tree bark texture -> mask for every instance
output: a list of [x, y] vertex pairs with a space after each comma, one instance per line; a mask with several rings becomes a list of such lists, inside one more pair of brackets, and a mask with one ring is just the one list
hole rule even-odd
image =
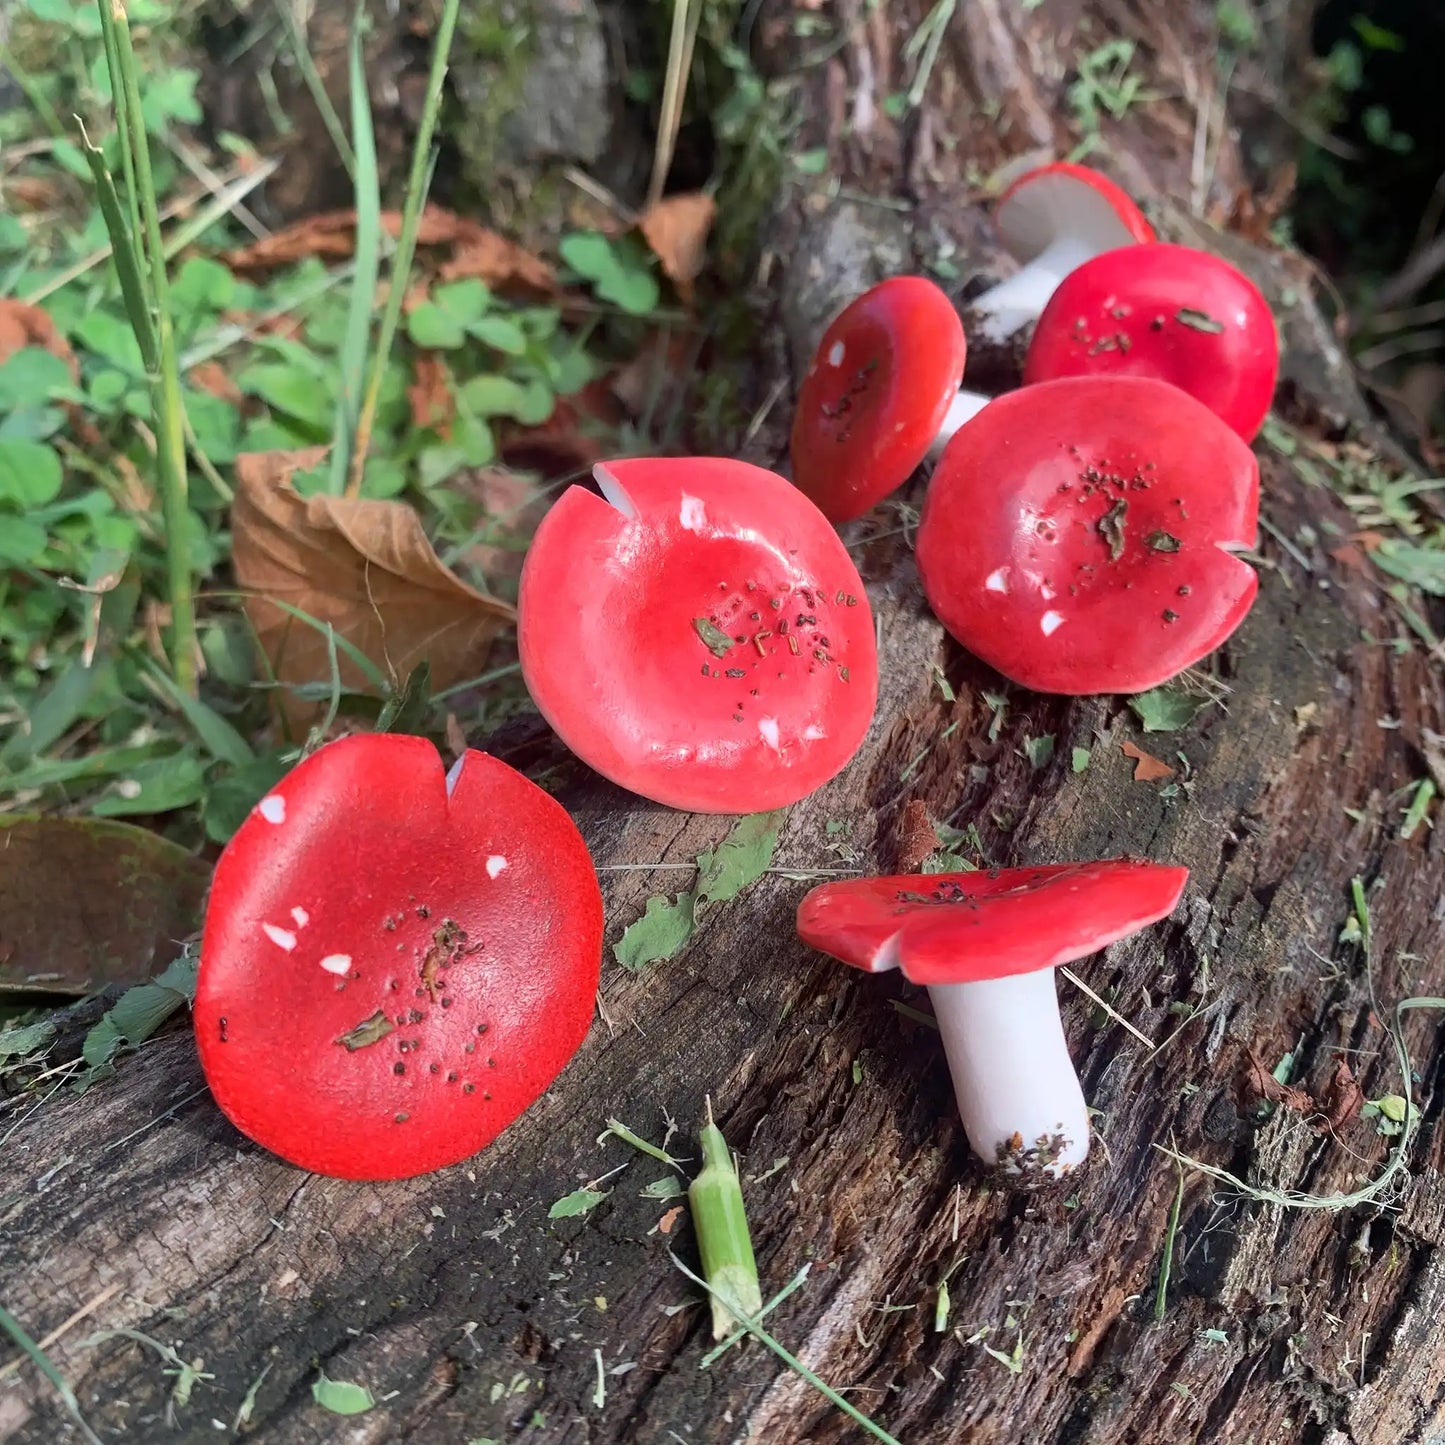
[[[214, 1109], [184, 1030], [154, 1040], [88, 1093], [9, 1102], [0, 1197], [0, 1300], [37, 1338], [95, 1305], [48, 1349], [102, 1439], [205, 1441], [229, 1433], [250, 1390], [249, 1434], [282, 1445], [507, 1442], [547, 1445], [856, 1441], [861, 1431], [756, 1344], [700, 1370], [708, 1313], [668, 1252], [697, 1267], [687, 1210], [641, 1193], [667, 1170], [600, 1131], [610, 1115], [657, 1142], [675, 1117], [680, 1150], [710, 1098], [741, 1163], [765, 1297], [812, 1264], [769, 1325], [810, 1366], [908, 1445], [1204, 1441], [1384, 1445], [1445, 1439], [1445, 1143], [1436, 1127], [1445, 1065], [1437, 1014], [1407, 1015], [1408, 1087], [1382, 1023], [1403, 996], [1445, 993], [1445, 829], [1399, 836], [1402, 808], [1445, 724], [1445, 687], [1393, 604], [1340, 547], [1359, 524], [1336, 494], [1263, 445], [1262, 595], [1245, 625], [1210, 665], [1229, 693], [1180, 734], [1144, 735], [1120, 698], [1056, 700], [1009, 689], [1001, 729], [985, 695], [1007, 689], [944, 637], [922, 602], [906, 533], [874, 518], [849, 531], [880, 626], [883, 686], [874, 730], [846, 774], [788, 813], [775, 862], [789, 869], [893, 866], [908, 800], [977, 833], [995, 863], [1138, 855], [1189, 865], [1192, 881], [1173, 919], [1079, 966], [1084, 981], [1151, 1041], [1145, 1045], [1068, 982], [1060, 985], [1067, 1034], [1097, 1121], [1097, 1144], [1085, 1169], [1056, 1191], [1019, 1197], [989, 1186], [966, 1150], [937, 1036], [890, 1005], [926, 1001], [895, 976], [865, 978], [801, 948], [791, 922], [805, 884], [776, 871], [705, 917], [685, 955], [637, 973], [605, 963], [599, 1019], [579, 1055], [530, 1114], [470, 1163], [412, 1182], [369, 1186], [304, 1175], [251, 1146]], [[762, 335], [805, 343], [837, 301], [885, 269], [915, 265], [948, 233], [979, 271], [992, 267], [979, 195], [966, 173], [1038, 146], [1068, 149], [1064, 93], [1077, 50], [1124, 34], [1155, 98], [1104, 124], [1105, 162], [1133, 189], [1204, 208], [1229, 198], [1243, 171], [1210, 63], [1212, 6], [971, 0], [956, 7], [919, 122], [858, 124], [857, 108], [902, 86], [902, 40], [927, 5], [831, 11], [847, 42], [808, 77], [816, 142], [869, 201], [789, 199], [778, 216]], [[730, 821], [651, 808], [563, 762], [563, 789], [603, 872], [611, 943], [653, 895], [685, 885], [683, 865], [724, 837]], [[1355, 1111], [1332, 1131], [1241, 1084], [1251, 1050], [1268, 1068], [1292, 1053], [1293, 1080], [1321, 1100], [1342, 1057], [1370, 1098], [1410, 1090], [1426, 1118], [1396, 1184], [1366, 1208], [1292, 1210], [1246, 1198], [1164, 1155], [1170, 1144], [1263, 1186], [1324, 1194], [1352, 1189], [1381, 1171], [1391, 1144]], [[1280, 407], [1324, 445], [1385, 449], [1309, 296], [1305, 268], [1231, 240], [1215, 241], [1256, 275], [1277, 307], [1288, 351]], [[62, 1445], [80, 1438], [44, 1378], [27, 1362], [0, 1376], [0, 1439]], [[1356, 876], [1369, 885], [1376, 1012], [1359, 948], [1336, 945]], [[184, 1405], [156, 1352], [128, 1338], [88, 1339], [119, 1326], [144, 1331], [205, 1371]], [[377, 1407], [345, 1419], [312, 1402], [317, 1373], [370, 1387]], [[493, 746], [534, 773], [561, 760], [544, 728], [523, 724]], [[586, 1216], [549, 1221], [553, 1201], [623, 1165]], [[747, 452], [767, 464], [785, 459], [787, 405], [775, 407]], [[1177, 767], [1173, 785], [1134, 781], [1129, 740]], [[1036, 770], [1022, 744], [1054, 736], [1053, 760]], [[1161, 1294], [1162, 1260], [1182, 1177], [1171, 1269]], [[1168, 228], [1199, 235], [1198, 222], [1160, 208]], [[937, 1285], [946, 1277], [952, 1308], [938, 1330]], [[780, 344], [758, 387], [787, 374]]]

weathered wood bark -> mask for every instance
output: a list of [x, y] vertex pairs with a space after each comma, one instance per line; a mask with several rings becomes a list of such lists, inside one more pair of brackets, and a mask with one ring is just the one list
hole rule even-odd
[[[669, 1115], [690, 1126], [710, 1093], [743, 1164], [765, 1294], [811, 1262], [809, 1282], [772, 1316], [777, 1334], [904, 1442], [1425, 1442], [1445, 1426], [1445, 1178], [1436, 1121], [1445, 1068], [1437, 1017], [1415, 1012], [1405, 1028], [1426, 1123], [1389, 1198], [1367, 1209], [1291, 1211], [1245, 1200], [1188, 1170], [1162, 1318], [1154, 1310], [1177, 1175], [1167, 1144], [1268, 1185], [1325, 1193], [1352, 1188], [1381, 1168], [1389, 1143], [1356, 1118], [1329, 1135], [1286, 1109], [1263, 1121], [1238, 1079], [1248, 1049], [1271, 1065], [1287, 1052], [1318, 1093], [1343, 1053], [1370, 1097], [1404, 1090], [1356, 949], [1336, 947], [1353, 877], [1369, 879], [1378, 999], [1445, 992], [1445, 829], [1398, 838], [1403, 788], [1421, 775], [1428, 730], [1445, 730], [1445, 688], [1377, 587], [1328, 553], [1355, 524], [1337, 498], [1262, 448], [1268, 523], [1260, 603], [1214, 666], [1231, 693], [1182, 734], [1139, 742], [1189, 761], [1177, 790], [1134, 781], [1119, 745], [1137, 734], [1119, 699], [1057, 700], [1014, 692], [996, 741], [981, 690], [1000, 684], [945, 640], [922, 603], [905, 537], [856, 538], [883, 642], [884, 689], [873, 734], [847, 774], [789, 814], [776, 861], [793, 869], [838, 866], [836, 819], [863, 866], [891, 865], [904, 800], [976, 827], [990, 858], [1011, 862], [1137, 853], [1190, 865], [1188, 897], [1171, 922], [1082, 966], [1087, 982], [1155, 1043], [1147, 1048], [1065, 984], [1063, 1013], [1101, 1141], [1084, 1172], [1055, 1194], [1015, 1198], [986, 1186], [964, 1146], [936, 1037], [889, 1007], [907, 987], [850, 974], [794, 942], [791, 915], [805, 885], [775, 873], [705, 919], [683, 958], [638, 974], [605, 967], [601, 1018], [577, 1059], [527, 1118], [471, 1164], [408, 1183], [369, 1187], [305, 1176], [248, 1146], [210, 1104], [184, 1032], [151, 1044], [83, 1098], [50, 1097], [14, 1127], [0, 1191], [0, 1300], [37, 1335], [119, 1286], [50, 1350], [102, 1438], [214, 1440], [255, 1387], [250, 1430], [272, 1442], [606, 1442], [854, 1441], [859, 1431], [756, 1346], [699, 1373], [707, 1317], [666, 1251], [695, 1260], [687, 1218], [640, 1193], [663, 1169], [599, 1133], [610, 1114], [657, 1140]], [[961, 4], [934, 82], [964, 138], [977, 96], [1005, 92], [1003, 150], [1058, 140], [1059, 92], [1075, 42], [1063, 9]], [[642, 805], [575, 772], [565, 792], [604, 871], [611, 937], [680, 875], [646, 865], [687, 863], [728, 825]], [[1291, 350], [1284, 398], [1294, 420], [1333, 435], [1366, 416], [1329, 337], [1286, 265], [1252, 257], [1283, 318]], [[778, 246], [798, 243], [778, 321], [802, 334], [823, 303], [817, 258], [850, 253], [860, 276], [878, 264], [867, 214], [790, 208]], [[1161, 99], [1109, 135], [1127, 180], [1179, 196], [1193, 150], [1185, 103]], [[961, 177], [906, 176], [920, 154], [875, 136], [837, 147], [838, 162], [901, 195], [922, 186], [928, 215], [982, 235]], [[0, 1379], [0, 1438], [40, 1445], [79, 1437], [29, 1364]], [[1176, 56], [1208, 53], [1187, 7], [1173, 6], [1167, 43], [1123, 0], [1103, 0], [1092, 13], [1140, 41], [1161, 90]], [[154, 1353], [124, 1338], [86, 1345], [90, 1330], [141, 1328], [207, 1373], [167, 1423], [171, 1383]], [[316, 1371], [371, 1387], [378, 1407], [344, 1421], [311, 1403]], [[865, 27], [838, 59], [846, 89], [867, 46], [879, 96], [897, 88], [900, 61]], [[622, 1164], [609, 1198], [585, 1218], [548, 1222], [551, 1201]], [[557, 760], [540, 729], [520, 730], [498, 748], [523, 767]], [[1020, 744], [1050, 733], [1055, 760], [1034, 772]], [[946, 1275], [953, 1304], [946, 1330], [934, 1329], [936, 1286]], [[897, 234], [901, 263], [932, 231]], [[958, 701], [944, 703], [932, 666], [944, 667]], [[1071, 748], [1093, 749], [1087, 772], [1070, 772]], [[758, 443], [763, 460], [781, 457], [776, 430]]]

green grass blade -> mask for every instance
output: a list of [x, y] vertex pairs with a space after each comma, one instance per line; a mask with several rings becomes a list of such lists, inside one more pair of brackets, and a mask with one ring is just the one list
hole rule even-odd
[[453, 39], [460, 8], [460, 0], [446, 0], [433, 49], [422, 118], [413, 150], [400, 232], [390, 271], [391, 283], [355, 435], [354, 451], [349, 470], [347, 495], [358, 496], [385, 370], [399, 321], [410, 276], [420, 222], [436, 162], [433, 138], [438, 120]]
[[145, 670], [147, 678], [183, 716], [207, 751], [216, 759], [239, 769], [255, 761], [254, 751], [239, 732], [223, 717], [198, 699], [183, 691], [162, 668], [148, 662]]
[[339, 494], [345, 490], [351, 467], [370, 346], [371, 324], [379, 275], [381, 232], [380, 184], [373, 126], [362, 52], [363, 15], [359, 6], [352, 28], [349, 67], [352, 129], [356, 160], [355, 195], [356, 224], [355, 271], [340, 364], [341, 381], [331, 456], [330, 491]]
[[109, 0], [97, 0], [108, 74], [111, 82], [112, 102], [117, 124], [117, 138], [122, 160], [122, 171], [125, 182], [131, 234], [137, 247], [141, 244], [142, 228], [133, 152], [131, 148], [131, 129], [128, 111], [129, 97], [121, 82], [122, 69], [119, 53], [117, 11], [124, 14], [119, 4]]
[[39, 1345], [7, 1310], [0, 1306], [0, 1328], [47, 1379], [59, 1395], [67, 1410], [81, 1431], [88, 1445], [102, 1445], [82, 1416], [77, 1398], [70, 1386]]
[[307, 38], [299, 23], [295, 7], [286, 0], [275, 0], [275, 9], [282, 21], [293, 57], [328, 133], [336, 148], [349, 178], [355, 183], [357, 171], [356, 157], [339, 116], [323, 83], [310, 52]]

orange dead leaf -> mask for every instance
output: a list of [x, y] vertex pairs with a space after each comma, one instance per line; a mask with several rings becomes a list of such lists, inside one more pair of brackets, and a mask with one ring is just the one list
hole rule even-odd
[[47, 313], [37, 306], [18, 300], [5, 298], [0, 300], [0, 363], [27, 346], [42, 348], [65, 362], [75, 378], [79, 379], [78, 364], [70, 347]]
[[1346, 543], [1330, 550], [1328, 556], [1345, 566], [1357, 571], [1364, 572], [1369, 570], [1365, 554], [1359, 547], [1352, 543]]
[[1371, 530], [1363, 530], [1350, 535], [1350, 540], [1359, 543], [1367, 553], [1374, 553], [1386, 539], [1382, 532]]
[[638, 220], [638, 227], [649, 246], [658, 257], [664, 271], [675, 284], [680, 295], [686, 302], [691, 300], [693, 283], [701, 273], [705, 262], [706, 244], [716, 213], [716, 206], [712, 197], [703, 193], [688, 193], [666, 197], [649, 208]]
[[238, 408], [245, 407], [246, 398], [236, 385], [228, 371], [217, 361], [209, 360], [200, 363], [190, 371], [188, 379], [195, 387]]
[[[249, 454], [236, 458], [237, 492], [231, 515], [235, 575], [247, 595], [245, 608], [279, 681], [289, 683], [325, 682], [330, 675], [326, 634], [284, 610], [282, 602], [335, 629], [388, 675], [402, 680], [423, 659], [430, 661], [432, 685], [441, 689], [481, 672], [496, 631], [516, 619], [514, 608], [463, 583], [436, 556], [413, 509], [399, 502], [347, 499], [327, 494], [302, 498], [290, 484], [292, 475], [321, 461], [325, 447], [300, 451]], [[280, 704], [293, 725], [305, 726], [320, 708], [283, 691]], [[344, 653], [337, 656], [342, 686], [358, 691], [370, 690], [363, 672]]]
[[659, 1232], [664, 1235], [669, 1235], [677, 1220], [682, 1212], [681, 1206], [676, 1206], [665, 1213], [661, 1218], [658, 1225]]
[[417, 428], [432, 428], [445, 438], [450, 438], [452, 422], [455, 416], [455, 399], [450, 383], [450, 376], [444, 361], [434, 351], [417, 353], [414, 364], [414, 378], [407, 388], [413, 423]]
[[[539, 258], [477, 222], [430, 204], [420, 218], [417, 241], [420, 246], [452, 247], [454, 256], [441, 267], [445, 280], [475, 276], [498, 288], [513, 284], [549, 294], [557, 288], [552, 269]], [[312, 216], [246, 247], [227, 253], [223, 259], [235, 270], [243, 272], [267, 271], [313, 256], [334, 261], [351, 256], [354, 249], [356, 212], [344, 209]], [[382, 213], [382, 224], [393, 237], [400, 231], [401, 213], [393, 211]]]
[[1126, 741], [1121, 744], [1121, 750], [1125, 756], [1135, 760], [1136, 764], [1133, 775], [1134, 781], [1154, 781], [1172, 777], [1174, 772], [1171, 766], [1141, 749], [1131, 741]]
[[898, 852], [895, 870], [900, 873], [916, 872], [938, 847], [938, 839], [926, 806], [920, 799], [911, 799], [905, 806], [898, 827]]

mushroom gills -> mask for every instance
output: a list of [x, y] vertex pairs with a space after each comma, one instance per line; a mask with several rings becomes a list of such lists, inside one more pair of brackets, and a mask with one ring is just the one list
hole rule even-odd
[[1080, 236], [1066, 235], [1058, 238], [1014, 274], [968, 303], [978, 334], [989, 341], [1002, 344], [1039, 315], [1063, 279], [1096, 253], [1096, 249]]
[[1052, 967], [1027, 973], [970, 983], [930, 986], [928, 992], [938, 1022], [964, 1128], [978, 1158], [1011, 1174], [1038, 1173], [1057, 1179], [1083, 1163], [1089, 1148], [1088, 1111], [1062, 1028]]

